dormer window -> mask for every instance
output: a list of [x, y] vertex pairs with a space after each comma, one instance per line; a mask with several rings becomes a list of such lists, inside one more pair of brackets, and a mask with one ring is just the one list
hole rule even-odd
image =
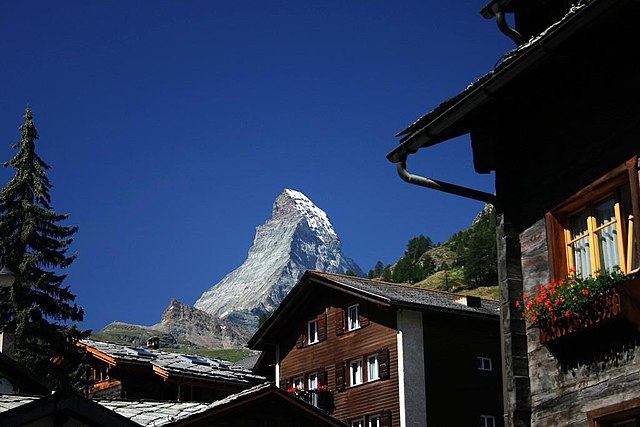
[[359, 321], [360, 312], [359, 305], [357, 304], [349, 307], [348, 310], [348, 319], [347, 317], [348, 329], [350, 331], [355, 330], [360, 328], [360, 319]]
[[317, 319], [314, 319], [308, 322], [307, 333], [307, 337], [308, 339], [307, 344], [314, 344], [318, 342], [319, 342], [318, 331], [318, 323]]

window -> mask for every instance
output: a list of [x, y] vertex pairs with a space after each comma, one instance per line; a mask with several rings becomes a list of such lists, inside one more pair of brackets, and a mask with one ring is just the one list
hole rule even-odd
[[359, 311], [359, 306], [357, 303], [356, 305], [350, 306], [348, 309], [348, 330], [350, 331], [355, 330], [360, 328]]
[[303, 377], [296, 377], [298, 378], [294, 378], [292, 384], [293, 384], [293, 388], [304, 389], [304, 381]]
[[637, 161], [635, 158], [620, 166], [582, 190], [547, 215], [547, 230], [551, 265], [554, 277], [561, 280], [574, 270], [577, 275], [584, 277], [601, 272], [609, 272], [618, 267], [622, 273], [627, 274], [637, 270], [639, 265], [638, 258], [637, 242], [640, 231], [634, 224], [633, 206], [639, 204], [635, 201], [638, 184], [638, 173], [635, 166]]
[[[308, 390], [312, 390], [317, 389], [319, 385], [318, 376], [317, 374], [309, 374], [308, 379]], [[311, 393], [309, 403], [317, 407], [318, 405], [318, 394], [316, 393]]]
[[480, 418], [480, 427], [495, 427], [496, 425], [494, 416], [486, 415], [481, 415]]
[[369, 417], [368, 427], [381, 427], [381, 417], [378, 415], [374, 415]]
[[599, 271], [611, 272], [615, 267], [619, 267], [623, 273], [627, 271], [626, 264], [625, 249], [627, 238], [625, 234], [626, 229], [631, 230], [632, 222], [629, 186], [628, 184], [617, 189], [606, 197], [593, 203], [589, 203], [582, 209], [568, 218], [565, 234], [568, 268], [585, 277]]
[[359, 419], [353, 420], [350, 422], [350, 426], [353, 427], [365, 427], [363, 418]]
[[477, 368], [478, 370], [487, 371], [492, 371], [492, 360], [491, 358], [483, 357], [479, 356], [478, 358], [477, 356]]
[[350, 385], [352, 386], [359, 385], [363, 383], [362, 367], [362, 360], [355, 360], [350, 362]]
[[367, 381], [373, 381], [379, 379], [379, 374], [378, 355], [371, 355], [367, 357]]
[[317, 319], [314, 319], [308, 322], [307, 335], [307, 343], [309, 344], [313, 344], [318, 342], [319, 341], [318, 336], [318, 323]]
[[640, 426], [640, 399], [636, 399], [622, 402], [610, 406], [587, 412], [587, 417], [589, 421], [589, 425], [595, 427], [636, 427]]

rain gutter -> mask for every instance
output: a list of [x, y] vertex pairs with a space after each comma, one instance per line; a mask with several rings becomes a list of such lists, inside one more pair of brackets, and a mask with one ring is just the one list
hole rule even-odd
[[552, 56], [555, 49], [576, 33], [581, 31], [600, 17], [602, 13], [612, 11], [611, 2], [593, 0], [581, 11], [575, 12], [549, 28], [539, 36], [515, 50], [516, 57], [508, 60], [491, 76], [416, 132], [409, 136], [395, 149], [386, 155], [389, 161], [396, 164], [398, 173], [403, 180], [412, 184], [434, 189], [460, 196], [495, 204], [495, 195], [464, 187], [409, 173], [406, 168], [406, 162], [409, 155], [416, 153], [419, 149], [435, 145], [448, 139], [441, 134], [448, 130], [471, 112], [493, 98], [495, 93], [501, 90], [521, 75], [537, 62], [548, 56]]

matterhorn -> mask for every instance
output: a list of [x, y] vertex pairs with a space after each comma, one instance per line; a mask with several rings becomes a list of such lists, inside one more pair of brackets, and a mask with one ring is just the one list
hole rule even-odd
[[275, 200], [271, 218], [257, 228], [253, 244], [244, 263], [206, 291], [202, 295], [195, 303], [194, 307], [224, 321], [255, 331], [260, 316], [273, 312], [305, 271], [309, 269], [335, 273], [353, 273], [362, 276], [362, 271], [356, 263], [343, 255], [341, 242], [326, 213], [315, 205], [303, 193], [286, 188]]

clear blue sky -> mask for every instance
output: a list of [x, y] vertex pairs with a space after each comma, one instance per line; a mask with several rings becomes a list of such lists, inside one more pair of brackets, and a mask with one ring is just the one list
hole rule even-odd
[[[273, 200], [285, 187], [299, 190], [328, 213], [343, 243], [344, 251], [367, 272], [378, 259], [391, 264], [402, 254], [409, 239], [422, 233], [439, 242], [468, 226], [483, 204], [405, 184], [384, 156], [398, 143], [395, 133], [490, 70], [512, 43], [478, 13], [485, 0], [439, 1], [221, 1], [73, 1], [4, 1], [0, 7], [0, 161], [11, 159], [26, 104], [31, 105], [40, 137], [37, 151], [51, 166], [53, 208], [71, 216], [67, 224], [80, 226], [72, 249], [79, 257], [69, 269], [67, 282], [87, 313], [83, 327], [97, 330], [113, 320], [144, 324], [155, 324], [173, 296], [188, 304], [244, 261], [257, 227], [270, 217]], [[409, 162], [410, 171], [493, 192], [493, 177], [474, 174], [468, 136], [420, 154]], [[2, 167], [0, 181], [3, 186], [14, 171]]]

